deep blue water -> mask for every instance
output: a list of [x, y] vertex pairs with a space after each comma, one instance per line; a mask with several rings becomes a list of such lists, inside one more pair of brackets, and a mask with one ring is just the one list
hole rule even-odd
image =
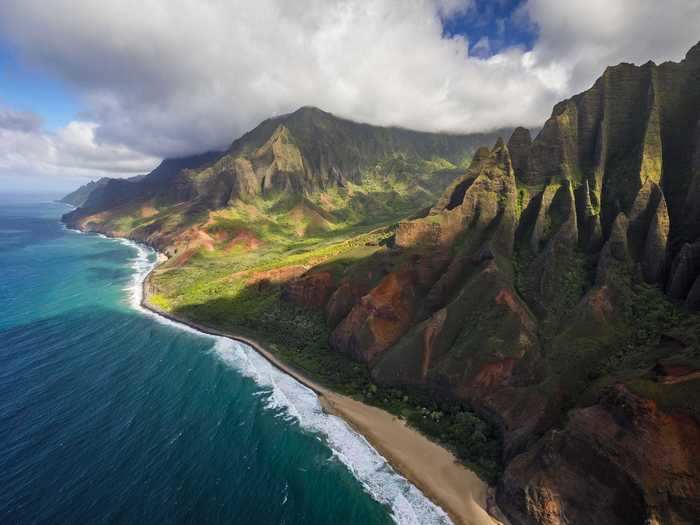
[[56, 203], [0, 198], [0, 523], [73, 523], [112, 522], [147, 523], [335, 524], [434, 523], [447, 521], [445, 515], [395, 472], [365, 442], [337, 418], [323, 414], [313, 393], [272, 367], [248, 347], [225, 339], [208, 337], [157, 318], [137, 308], [139, 281], [153, 264], [155, 254], [129, 243], [65, 230], [57, 219], [69, 208]]

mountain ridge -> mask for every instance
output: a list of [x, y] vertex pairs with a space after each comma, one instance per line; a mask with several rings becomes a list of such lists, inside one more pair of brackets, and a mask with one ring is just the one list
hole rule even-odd
[[[233, 142], [227, 150], [177, 159], [167, 159], [135, 185], [119, 179], [111, 179], [89, 197], [81, 208], [65, 215], [65, 221], [76, 227], [90, 223], [90, 227], [109, 234], [116, 231], [110, 221], [112, 216], [124, 223], [123, 217], [142, 215], [131, 223], [144, 223], [149, 216], [181, 215], [179, 222], [183, 231], [203, 214], [233, 206], [243, 206], [261, 198], [266, 201], [287, 200], [289, 211], [300, 201], [307, 202], [304, 206], [318, 209], [320, 202], [310, 203], [310, 197], [350, 186], [361, 191], [370, 178], [375, 188], [362, 197], [355, 191], [359, 215], [372, 213], [371, 207], [382, 208], [382, 202], [371, 202], [382, 190], [382, 184], [395, 196], [398, 186], [402, 201], [419, 200], [421, 205], [414, 207], [413, 212], [431, 203], [425, 196], [440, 191], [459, 170], [457, 165], [466, 161], [481, 140], [493, 138], [494, 134], [458, 135], [441, 135], [395, 128], [382, 128], [338, 118], [316, 108], [304, 107], [292, 113], [268, 119]], [[171, 235], [159, 236], [158, 233], [172, 228], [150, 223], [143, 226], [135, 235], [167, 251], [166, 243], [175, 239]], [[406, 184], [406, 170], [413, 172], [420, 184], [412, 187]], [[341, 223], [349, 212], [337, 218]]]
[[[293, 112], [266, 119], [257, 126], [237, 139], [233, 141], [227, 149], [221, 152], [207, 152], [193, 156], [164, 159], [158, 167], [144, 177], [150, 182], [166, 182], [161, 180], [164, 172], [172, 177], [177, 171], [201, 167], [227, 156], [235, 156], [244, 152], [251, 153], [263, 146], [280, 126], [288, 127], [291, 121], [291, 133], [302, 131], [302, 135], [309, 136], [309, 121], [327, 123], [331, 121], [343, 123], [344, 127], [358, 130], [373, 131], [390, 134], [395, 133], [399, 135], [399, 143], [402, 138], [406, 141], [414, 140], [421, 137], [441, 137], [446, 142], [464, 140], [465, 137], [474, 137], [471, 141], [480, 144], [484, 137], [494, 137], [509, 130], [497, 130], [491, 133], [460, 134], [454, 133], [436, 133], [417, 131], [395, 126], [381, 127], [337, 117], [330, 113], [313, 106], [304, 106]], [[431, 148], [427, 148], [429, 154], [440, 154], [439, 148]], [[458, 156], [452, 156], [449, 160], [459, 163], [463, 159]], [[352, 165], [353, 170], [359, 165], [355, 161]], [[126, 180], [104, 178], [100, 180]]]

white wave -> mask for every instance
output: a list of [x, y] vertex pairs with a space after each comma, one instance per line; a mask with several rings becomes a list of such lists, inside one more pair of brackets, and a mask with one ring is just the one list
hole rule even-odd
[[86, 233], [82, 231], [81, 230], [69, 228], [65, 223], [61, 222], [59, 222], [61, 229], [65, 231], [68, 231], [81, 234], [82, 234]]
[[214, 340], [212, 352], [227, 365], [253, 380], [264, 389], [265, 407], [286, 419], [297, 422], [304, 430], [322, 436], [337, 460], [344, 464], [374, 499], [390, 508], [394, 522], [404, 525], [451, 524], [450, 519], [444, 511], [433, 503], [418, 489], [394, 470], [363, 436], [357, 433], [341, 418], [325, 413], [316, 394], [311, 390], [277, 368], [247, 344], [227, 338], [206, 334], [188, 326], [168, 319], [142, 307], [143, 281], [158, 262], [154, 251], [140, 244], [124, 239], [117, 240], [137, 250], [136, 256], [130, 261], [135, 274], [127, 289], [130, 305], [161, 323]]
[[266, 406], [271, 409], [283, 411], [286, 417], [290, 416], [308, 431], [321, 434], [337, 459], [342, 462], [376, 500], [389, 506], [396, 522], [400, 524], [450, 524], [447, 514], [425, 497], [418, 489], [397, 473], [363, 436], [353, 431], [341, 418], [324, 412], [315, 393], [271, 364], [248, 345], [225, 338], [217, 338], [213, 351], [225, 362], [270, 391]]

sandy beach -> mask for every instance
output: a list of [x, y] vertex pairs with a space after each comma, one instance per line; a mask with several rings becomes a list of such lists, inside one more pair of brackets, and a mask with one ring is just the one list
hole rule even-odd
[[461, 465], [449, 451], [430, 440], [391, 414], [376, 407], [369, 406], [353, 399], [330, 392], [320, 397], [323, 407], [346, 420], [356, 431], [365, 436], [370, 443], [386, 458], [393, 467], [420, 489], [423, 493], [447, 512], [455, 523], [473, 525], [495, 524], [500, 523], [487, 513], [488, 486], [472, 472]]
[[228, 338], [245, 343], [253, 348], [271, 363], [316, 393], [325, 410], [344, 419], [354, 430], [363, 435], [382, 456], [399, 472], [449, 515], [453, 522], [460, 525], [492, 525], [502, 523], [489, 514], [486, 509], [495, 507], [488, 504], [489, 486], [474, 473], [461, 464], [452, 453], [405, 424], [402, 420], [385, 411], [332, 391], [314, 382], [279, 359], [253, 340], [187, 320], [162, 310], [148, 302], [148, 275], [143, 284], [142, 306], [157, 314], [205, 333]]

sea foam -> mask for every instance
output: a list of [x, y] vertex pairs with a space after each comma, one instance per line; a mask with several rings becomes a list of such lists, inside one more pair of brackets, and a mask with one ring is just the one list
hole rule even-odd
[[450, 519], [444, 511], [433, 503], [418, 489], [394, 470], [363, 436], [357, 433], [339, 417], [325, 413], [318, 398], [314, 392], [274, 366], [247, 344], [224, 337], [210, 335], [164, 317], [141, 306], [144, 280], [157, 263], [156, 253], [148, 247], [124, 239], [118, 241], [136, 250], [136, 256], [131, 260], [134, 276], [127, 289], [129, 302], [132, 307], [162, 323], [213, 340], [212, 353], [243, 375], [252, 379], [260, 386], [265, 397], [265, 406], [281, 417], [297, 423], [305, 430], [322, 437], [338, 460], [358, 479], [364, 488], [374, 499], [390, 508], [392, 517], [396, 523], [403, 525], [450, 524]]

